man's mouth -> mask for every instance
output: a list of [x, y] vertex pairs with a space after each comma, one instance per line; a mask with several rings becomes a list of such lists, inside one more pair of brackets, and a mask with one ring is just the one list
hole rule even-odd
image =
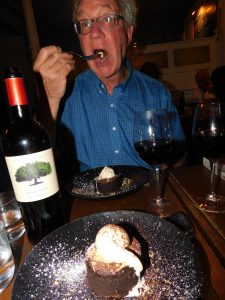
[[101, 59], [105, 58], [106, 54], [107, 54], [105, 50], [101, 49], [95, 49], [94, 52], [97, 57], [97, 58]]

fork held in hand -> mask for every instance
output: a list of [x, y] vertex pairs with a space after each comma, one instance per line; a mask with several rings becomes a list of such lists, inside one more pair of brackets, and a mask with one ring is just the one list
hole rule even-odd
[[76, 56], [77, 56], [85, 60], [93, 60], [99, 57], [103, 57], [103, 52], [98, 52], [94, 54], [85, 56], [85, 55], [80, 54], [76, 52], [70, 51], [68, 53], [73, 55]]

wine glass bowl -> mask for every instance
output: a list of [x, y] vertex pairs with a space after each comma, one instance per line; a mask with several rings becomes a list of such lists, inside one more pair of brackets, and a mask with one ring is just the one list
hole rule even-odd
[[224, 156], [225, 152], [225, 103], [219, 102], [214, 102], [210, 103], [202, 104], [197, 105], [195, 112], [192, 130], [193, 140], [196, 151], [200, 156], [209, 159], [210, 163], [211, 171], [211, 191], [204, 197], [197, 197], [195, 204], [200, 209], [211, 212], [225, 212], [225, 197], [222, 195], [218, 195], [215, 191], [216, 182], [216, 178], [215, 171], [220, 159]]
[[165, 198], [163, 198], [161, 194], [160, 181], [160, 165], [165, 163], [167, 163], [169, 154], [172, 149], [172, 134], [170, 126], [169, 118], [167, 110], [163, 109], [153, 109], [148, 111], [140, 112], [135, 113], [134, 120], [134, 132], [133, 137], [135, 150], [136, 150], [140, 158], [147, 163], [149, 167], [153, 167], [155, 171], [157, 187], [157, 194], [156, 198], [151, 203], [152, 206], [163, 206], [168, 204]]

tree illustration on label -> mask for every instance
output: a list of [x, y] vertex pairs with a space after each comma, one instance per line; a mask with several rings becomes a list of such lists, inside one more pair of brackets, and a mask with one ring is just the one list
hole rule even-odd
[[28, 163], [24, 166], [22, 166], [19, 168], [17, 170], [15, 174], [16, 180], [18, 182], [29, 181], [34, 180], [33, 186], [34, 185], [38, 184], [43, 183], [37, 180], [41, 177], [42, 177], [46, 176], [50, 174], [51, 174], [52, 170], [50, 163], [43, 162], [39, 161], [37, 161], [33, 163]]

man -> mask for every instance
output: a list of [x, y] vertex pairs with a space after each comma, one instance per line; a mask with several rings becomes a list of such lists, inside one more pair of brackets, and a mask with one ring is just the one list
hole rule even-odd
[[[135, 111], [144, 111], [153, 108], [165, 108], [170, 112], [174, 140], [180, 144], [185, 141], [178, 114], [172, 102], [169, 91], [159, 82], [137, 71], [133, 70], [129, 62], [126, 58], [126, 50], [132, 39], [136, 16], [136, 5], [134, 0], [76, 0], [74, 6], [74, 12], [75, 28], [79, 38], [81, 48], [84, 55], [89, 55], [99, 52], [104, 54], [94, 60], [88, 61], [89, 70], [80, 75], [76, 78], [72, 93], [66, 100], [64, 108], [59, 120], [73, 136], [81, 171], [97, 167], [109, 165], [134, 165], [148, 167], [146, 163], [140, 159], [134, 148], [133, 141], [133, 115]], [[41, 74], [45, 88], [53, 118], [56, 119], [59, 110], [60, 102], [66, 90], [67, 75], [75, 68], [75, 62], [73, 56], [63, 52], [59, 47], [49, 46], [40, 50], [34, 65], [34, 70]], [[176, 159], [179, 160], [184, 151], [178, 152]]]

